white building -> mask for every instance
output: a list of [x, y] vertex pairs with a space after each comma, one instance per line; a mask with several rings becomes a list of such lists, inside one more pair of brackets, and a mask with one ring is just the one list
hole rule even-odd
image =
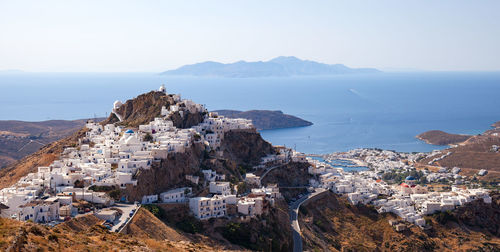
[[20, 207], [18, 215], [19, 220], [25, 221], [30, 220], [37, 223], [44, 223], [52, 221], [59, 220], [59, 207], [60, 207], [59, 203], [56, 199], [54, 200], [39, 200], [33, 201]]
[[192, 188], [190, 187], [184, 187], [182, 188], [178, 188], [167, 191], [160, 194], [160, 200], [164, 203], [178, 203], [185, 202], [186, 200], [186, 196], [192, 193]]
[[245, 176], [245, 182], [249, 184], [260, 186], [261, 184], [260, 180], [260, 176], [257, 176], [252, 173], [246, 173]]
[[218, 194], [223, 195], [227, 195], [231, 194], [230, 183], [228, 182], [210, 182], [209, 189], [210, 193]]
[[150, 204], [158, 201], [158, 195], [154, 194], [156, 195], [145, 195], [142, 197], [141, 204]]
[[191, 210], [195, 217], [202, 220], [206, 220], [212, 218], [224, 217], [227, 213], [225, 196], [215, 195], [211, 198], [203, 197], [190, 198], [189, 203], [190, 210]]

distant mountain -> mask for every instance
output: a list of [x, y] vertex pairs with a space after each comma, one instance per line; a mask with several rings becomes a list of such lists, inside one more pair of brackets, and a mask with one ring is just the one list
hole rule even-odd
[[243, 118], [252, 120], [255, 127], [260, 130], [272, 129], [285, 128], [298, 127], [309, 126], [313, 124], [313, 123], [291, 115], [285, 114], [281, 111], [259, 110], [242, 111], [232, 110], [217, 110], [216, 112], [220, 115], [229, 118]]
[[304, 60], [291, 56], [290, 57], [280, 56], [269, 61], [263, 62], [264, 61], [252, 62], [240, 61], [233, 63], [226, 64], [209, 61], [190, 65], [186, 65], [174, 70], [165, 71], [161, 74], [166, 75], [205, 76], [242, 78], [249, 77], [276, 77], [299, 76], [330, 75], [361, 73], [379, 73], [379, 70], [372, 68], [350, 68], [341, 64], [335, 64], [331, 65], [308, 60]]

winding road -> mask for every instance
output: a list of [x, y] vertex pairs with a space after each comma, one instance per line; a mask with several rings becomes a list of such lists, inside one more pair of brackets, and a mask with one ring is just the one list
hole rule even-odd
[[326, 189], [322, 188], [316, 188], [314, 192], [306, 195], [298, 199], [297, 201], [290, 203], [289, 208], [289, 212], [292, 230], [293, 236], [293, 245], [294, 243], [293, 250], [295, 252], [302, 252], [303, 250], [301, 233], [300, 228], [298, 221], [298, 210], [303, 203], [308, 200], [322, 193], [327, 191]]

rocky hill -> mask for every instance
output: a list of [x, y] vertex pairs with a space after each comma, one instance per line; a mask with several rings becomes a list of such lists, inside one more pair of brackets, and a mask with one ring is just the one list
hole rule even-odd
[[429, 144], [438, 145], [449, 145], [461, 143], [467, 140], [471, 137], [470, 135], [452, 134], [447, 133], [443, 131], [437, 130], [432, 130], [420, 134], [415, 137], [417, 138], [424, 141]]
[[396, 232], [387, 221], [398, 217], [390, 213], [378, 214], [372, 207], [360, 205], [352, 205], [345, 198], [327, 191], [301, 206], [299, 213], [299, 220], [304, 242], [304, 249], [314, 251], [497, 251], [500, 247], [500, 237], [498, 232], [500, 204], [500, 194], [493, 195], [494, 200], [493, 204], [485, 204], [479, 201], [473, 202], [451, 213], [444, 213], [426, 217], [427, 222], [430, 228], [425, 230], [410, 224], [408, 229], [402, 232]]
[[259, 110], [242, 111], [234, 110], [215, 110], [220, 115], [230, 118], [241, 118], [250, 119], [256, 128], [259, 130], [277, 129], [284, 128], [311, 126], [313, 123], [291, 115], [285, 114], [281, 111]]
[[[271, 246], [280, 251], [287, 251], [291, 246], [291, 239], [286, 204], [282, 202], [280, 210], [275, 208], [261, 220], [243, 223], [226, 220], [216, 220], [221, 222], [218, 228], [195, 237], [194, 239], [176, 228], [162, 225], [147, 213], [141, 212], [127, 230], [133, 236], [123, 236], [110, 233], [91, 219], [76, 219], [52, 229], [34, 225], [42, 228], [41, 235], [25, 232], [23, 228], [30, 224], [1, 219], [13, 230], [19, 230], [8, 225], [20, 226], [21, 230], [15, 238], [9, 239], [2, 245], [11, 246], [16, 250], [28, 250], [32, 248], [53, 249], [58, 247], [64, 249], [72, 245], [79, 250], [100, 250], [108, 248], [121, 248], [129, 250], [162, 250], [167, 247], [174, 251], [196, 250], [209, 251], [227, 247], [243, 250], [247, 247], [262, 250]], [[237, 183], [243, 179], [241, 167], [249, 168], [259, 163], [261, 158], [274, 152], [274, 148], [268, 143], [254, 130], [234, 130], [226, 133], [220, 147], [223, 152], [222, 157], [214, 151], [208, 151], [202, 143], [196, 143], [184, 152], [170, 153], [166, 159], [154, 163], [151, 169], [141, 170], [135, 176], [138, 181], [137, 186], [130, 186], [120, 192], [131, 200], [139, 200], [145, 194], [159, 193], [181, 185], [197, 186], [188, 184], [185, 178], [186, 174], [201, 175], [201, 169], [213, 169], [223, 174], [233, 183]], [[86, 129], [82, 129], [72, 135], [45, 146], [36, 152], [0, 171], [0, 186], [5, 187], [11, 185], [30, 172], [35, 172], [38, 166], [46, 166], [59, 157], [65, 147], [78, 146], [78, 140], [85, 136]], [[118, 123], [116, 115], [112, 115], [102, 123], [116, 123], [133, 129], [152, 120], [161, 113], [161, 107], [176, 104], [171, 95], [160, 92], [150, 92], [125, 102], [117, 111], [122, 117], [122, 121]], [[187, 128], [197, 124], [203, 120], [204, 113], [177, 113], [170, 116], [177, 127]], [[247, 234], [246, 229], [253, 229], [258, 236], [249, 236], [243, 239], [237, 239], [234, 232]], [[272, 231], [275, 226], [281, 226], [280, 232]], [[73, 236], [74, 231], [82, 234]], [[69, 225], [69, 229], [59, 229]], [[80, 222], [91, 223], [85, 226]], [[182, 212], [188, 215], [188, 210]], [[94, 239], [100, 241], [92, 243]]]

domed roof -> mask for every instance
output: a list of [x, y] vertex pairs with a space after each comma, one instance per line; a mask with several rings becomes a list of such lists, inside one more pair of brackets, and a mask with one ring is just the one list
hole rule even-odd
[[128, 134], [132, 134], [135, 132], [133, 130], [129, 129], [126, 131], [124, 132]]
[[407, 176], [405, 180], [417, 180], [412, 176]]

